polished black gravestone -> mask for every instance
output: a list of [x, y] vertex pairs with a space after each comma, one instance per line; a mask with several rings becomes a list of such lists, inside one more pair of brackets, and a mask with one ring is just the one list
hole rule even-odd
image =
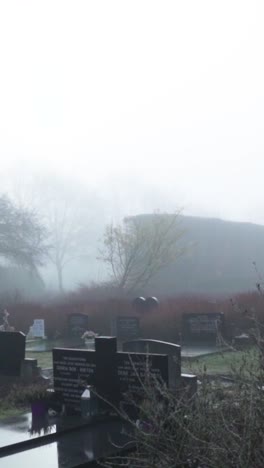
[[0, 468], [35, 467], [70, 468], [99, 466], [96, 461], [119, 452], [118, 446], [133, 448], [133, 438], [128, 435], [133, 431], [129, 424], [120, 420], [116, 419], [94, 424], [88, 424], [79, 417], [58, 417], [47, 418], [42, 428], [40, 423], [37, 431], [32, 430], [32, 415], [28, 413], [15, 417], [9, 418], [0, 422]]
[[68, 316], [68, 325], [69, 335], [72, 336], [79, 336], [83, 335], [84, 332], [88, 330], [88, 317], [86, 314], [78, 313], [73, 313]]
[[115, 337], [99, 337], [95, 339], [95, 351], [90, 351], [95, 353], [95, 379], [94, 383], [96, 390], [105, 400], [109, 401], [114, 404], [118, 404], [120, 397], [120, 391], [118, 379], [117, 354], [117, 341]]
[[224, 332], [224, 313], [189, 313], [182, 316], [182, 336], [184, 344], [217, 344], [218, 336], [223, 336]]
[[145, 307], [147, 311], [153, 311], [153, 310], [158, 308], [159, 304], [159, 302], [157, 298], [152, 296], [153, 297], [148, 297], [146, 298]]
[[146, 299], [143, 297], [136, 297], [132, 302], [132, 307], [139, 312], [143, 312], [145, 308]]
[[53, 349], [53, 361], [54, 389], [60, 400], [65, 406], [69, 410], [80, 412], [80, 399], [83, 392], [87, 385], [95, 386], [96, 392], [105, 400], [116, 406], [122, 399], [124, 393], [140, 391], [142, 384], [141, 380], [144, 378], [147, 365], [151, 374], [161, 381], [169, 385], [168, 356], [160, 354], [149, 354], [117, 352], [117, 341], [115, 337], [97, 337], [95, 340], [95, 351], [74, 349], [57, 348]]
[[116, 335], [119, 340], [124, 340], [135, 339], [139, 337], [140, 335], [140, 321], [139, 317], [135, 316], [119, 316], [114, 319], [114, 320], [112, 324], [112, 333], [115, 337]]
[[139, 297], [135, 298], [132, 302], [132, 307], [141, 313], [153, 311], [155, 309], [159, 306], [159, 302], [157, 298], [153, 296], [145, 298], [143, 297]]
[[163, 354], [168, 355], [169, 377], [170, 385], [171, 387], [176, 386], [178, 381], [181, 376], [181, 346], [177, 344], [162, 341], [151, 339], [138, 339], [123, 343], [122, 347], [124, 352], [152, 353]]
[[26, 339], [25, 335], [21, 332], [0, 332], [0, 375], [7, 376], [19, 376], [21, 372], [21, 367], [23, 362], [25, 358], [25, 345]]

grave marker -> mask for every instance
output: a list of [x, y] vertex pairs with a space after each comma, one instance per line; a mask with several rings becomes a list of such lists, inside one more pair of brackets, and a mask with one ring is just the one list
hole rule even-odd
[[147, 363], [149, 363], [149, 369], [151, 374], [168, 384], [168, 357], [165, 355], [149, 355], [137, 353], [116, 352], [116, 338], [110, 337], [97, 337], [95, 340], [95, 351], [74, 349], [53, 348], [53, 355], [54, 388], [61, 400], [68, 408], [80, 412], [80, 399], [84, 390], [87, 385], [93, 385], [99, 395], [114, 404], [118, 404], [122, 397], [122, 393], [128, 392], [133, 392], [139, 390], [141, 386], [139, 379], [143, 378]]
[[36, 338], [45, 338], [45, 323], [44, 319], [35, 319], [33, 323], [32, 330], [32, 335]]
[[137, 339], [139, 340], [134, 340], [123, 343], [123, 351], [128, 352], [148, 353], [167, 354], [168, 356], [169, 374], [170, 386], [176, 386], [177, 382], [181, 375], [181, 346], [177, 344], [162, 341], [151, 339]]
[[88, 330], [88, 317], [86, 314], [78, 313], [74, 313], [68, 316], [68, 327], [70, 336], [76, 336], [81, 337], [84, 333], [84, 332]]
[[113, 334], [117, 336], [118, 339], [123, 340], [135, 339], [139, 337], [140, 335], [140, 321], [139, 317], [133, 316], [120, 316], [116, 317], [115, 325], [113, 330]]
[[142, 390], [142, 386], [141, 382], [144, 381], [147, 367], [148, 365], [151, 375], [155, 378], [168, 384], [169, 383], [168, 372], [168, 359], [166, 355], [152, 354], [131, 353], [119, 352], [117, 355], [117, 370], [120, 388], [121, 393], [130, 392], [139, 392]]
[[25, 335], [21, 332], [0, 332], [0, 375], [11, 376], [18, 376], [20, 375], [22, 363], [25, 358], [25, 345], [26, 339]]
[[61, 400], [68, 408], [72, 408], [78, 410], [81, 396], [87, 384], [88, 385], [94, 385], [95, 381], [95, 370], [96, 366], [95, 357], [95, 353], [85, 350], [80, 350], [65, 348], [53, 348], [53, 364], [54, 388]]
[[217, 344], [217, 340], [219, 335], [223, 334], [224, 322], [224, 313], [192, 313], [190, 314], [184, 314], [182, 318], [182, 329], [183, 341], [186, 343], [212, 343]]

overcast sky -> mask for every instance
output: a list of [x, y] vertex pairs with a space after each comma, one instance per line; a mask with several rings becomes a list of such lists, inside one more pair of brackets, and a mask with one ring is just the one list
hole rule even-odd
[[185, 213], [264, 223], [264, 114], [264, 63], [263, 58], [264, 36], [264, 0], [159, 0], [105, 0], [37, 0], [2, 0], [0, 4], [0, 151], [2, 172], [15, 168], [20, 171], [47, 170], [67, 175], [95, 187], [112, 200], [112, 209], [120, 209], [128, 214], [157, 208], [170, 210], [178, 206], [184, 207]]

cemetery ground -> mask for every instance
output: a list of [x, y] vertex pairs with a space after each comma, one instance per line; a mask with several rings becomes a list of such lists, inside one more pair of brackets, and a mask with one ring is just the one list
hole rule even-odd
[[190, 372], [195, 374], [199, 376], [205, 372], [209, 375], [229, 375], [233, 374], [234, 370], [241, 368], [246, 360], [253, 365], [256, 359], [257, 348], [251, 347], [246, 350], [237, 350], [225, 351], [204, 356], [197, 358], [182, 358], [182, 368], [184, 372]]
[[[217, 354], [182, 359], [181, 372], [197, 373], [200, 382], [194, 399], [188, 392], [181, 395], [177, 392], [171, 392], [167, 381], [166, 388], [155, 376], [144, 384], [144, 398], [138, 403], [134, 401], [139, 412], [139, 420], [135, 421], [125, 411], [120, 413], [133, 431], [133, 452], [124, 452], [107, 460], [102, 466], [114, 468], [121, 466], [130, 466], [134, 468], [165, 467], [216, 468], [259, 468], [264, 465], [263, 430], [263, 416], [264, 412], [262, 359], [263, 355], [262, 348], [252, 347], [241, 351], [230, 350]], [[26, 352], [26, 358], [36, 358], [40, 368], [51, 368], [53, 363], [54, 379], [54, 388], [58, 390], [65, 372], [72, 371], [73, 381], [76, 377], [72, 368], [66, 363], [71, 361], [81, 368], [83, 349], [56, 349], [52, 359], [52, 352]], [[94, 362], [100, 369], [100, 379], [97, 378], [99, 393], [109, 391], [105, 384], [111, 382], [110, 362], [115, 362], [115, 353], [109, 355], [102, 348], [99, 337], [95, 355], [89, 350], [91, 369], [94, 373]], [[29, 405], [24, 405], [23, 386], [17, 386], [13, 393], [4, 388], [0, 400], [0, 418], [29, 411]], [[125, 369], [126, 363], [120, 352], [118, 362], [121, 370]], [[63, 399], [68, 402], [68, 381], [67, 388], [61, 387]], [[220, 375], [228, 375], [233, 378], [231, 383], [223, 379], [213, 378]], [[58, 450], [67, 456], [67, 447], [60, 443]], [[110, 385], [110, 395], [117, 388]], [[101, 356], [107, 356], [106, 362], [101, 362]], [[159, 355], [164, 364], [165, 356]], [[213, 379], [207, 379], [206, 375], [211, 375]], [[110, 369], [110, 375], [106, 372]], [[21, 390], [22, 400], [19, 394]]]
[[[228, 351], [216, 354], [209, 355], [198, 358], [182, 358], [182, 370], [183, 372], [196, 374], [198, 377], [203, 375], [205, 373], [210, 376], [219, 375], [231, 376], [235, 368], [238, 369], [242, 366], [245, 359], [246, 359], [254, 363], [256, 356], [256, 349], [252, 347], [247, 350], [239, 351]], [[18, 407], [11, 402], [13, 401], [2, 396], [0, 406], [0, 419], [10, 416], [23, 412], [27, 409], [24, 405]], [[38, 366], [44, 369], [48, 368], [52, 368], [52, 351], [46, 352], [26, 352], [26, 358], [33, 358], [38, 360]]]
[[26, 352], [26, 358], [30, 358], [37, 359], [38, 363], [38, 367], [39, 366], [42, 368], [52, 368], [52, 352], [50, 351], [46, 352]]
[[[234, 367], [239, 368], [246, 357], [254, 362], [256, 349], [252, 347], [246, 350], [236, 351], [227, 351], [204, 356], [197, 358], [182, 358], [182, 366], [183, 372], [193, 373], [199, 376], [205, 372], [210, 375], [215, 374], [221, 374], [226, 375], [231, 374]], [[33, 358], [38, 360], [38, 365], [42, 368], [52, 368], [52, 352], [26, 352], [26, 358]]]

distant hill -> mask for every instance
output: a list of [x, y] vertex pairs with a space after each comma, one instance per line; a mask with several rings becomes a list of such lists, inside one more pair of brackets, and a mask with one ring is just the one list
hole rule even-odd
[[258, 278], [252, 262], [255, 261], [258, 269], [264, 275], [264, 226], [248, 223], [225, 221], [219, 219], [185, 216], [180, 216], [180, 226], [185, 232], [181, 243], [188, 248], [186, 254], [175, 263], [157, 274], [145, 293], [153, 295], [169, 295], [191, 293], [220, 295], [252, 290], [256, 288]]

